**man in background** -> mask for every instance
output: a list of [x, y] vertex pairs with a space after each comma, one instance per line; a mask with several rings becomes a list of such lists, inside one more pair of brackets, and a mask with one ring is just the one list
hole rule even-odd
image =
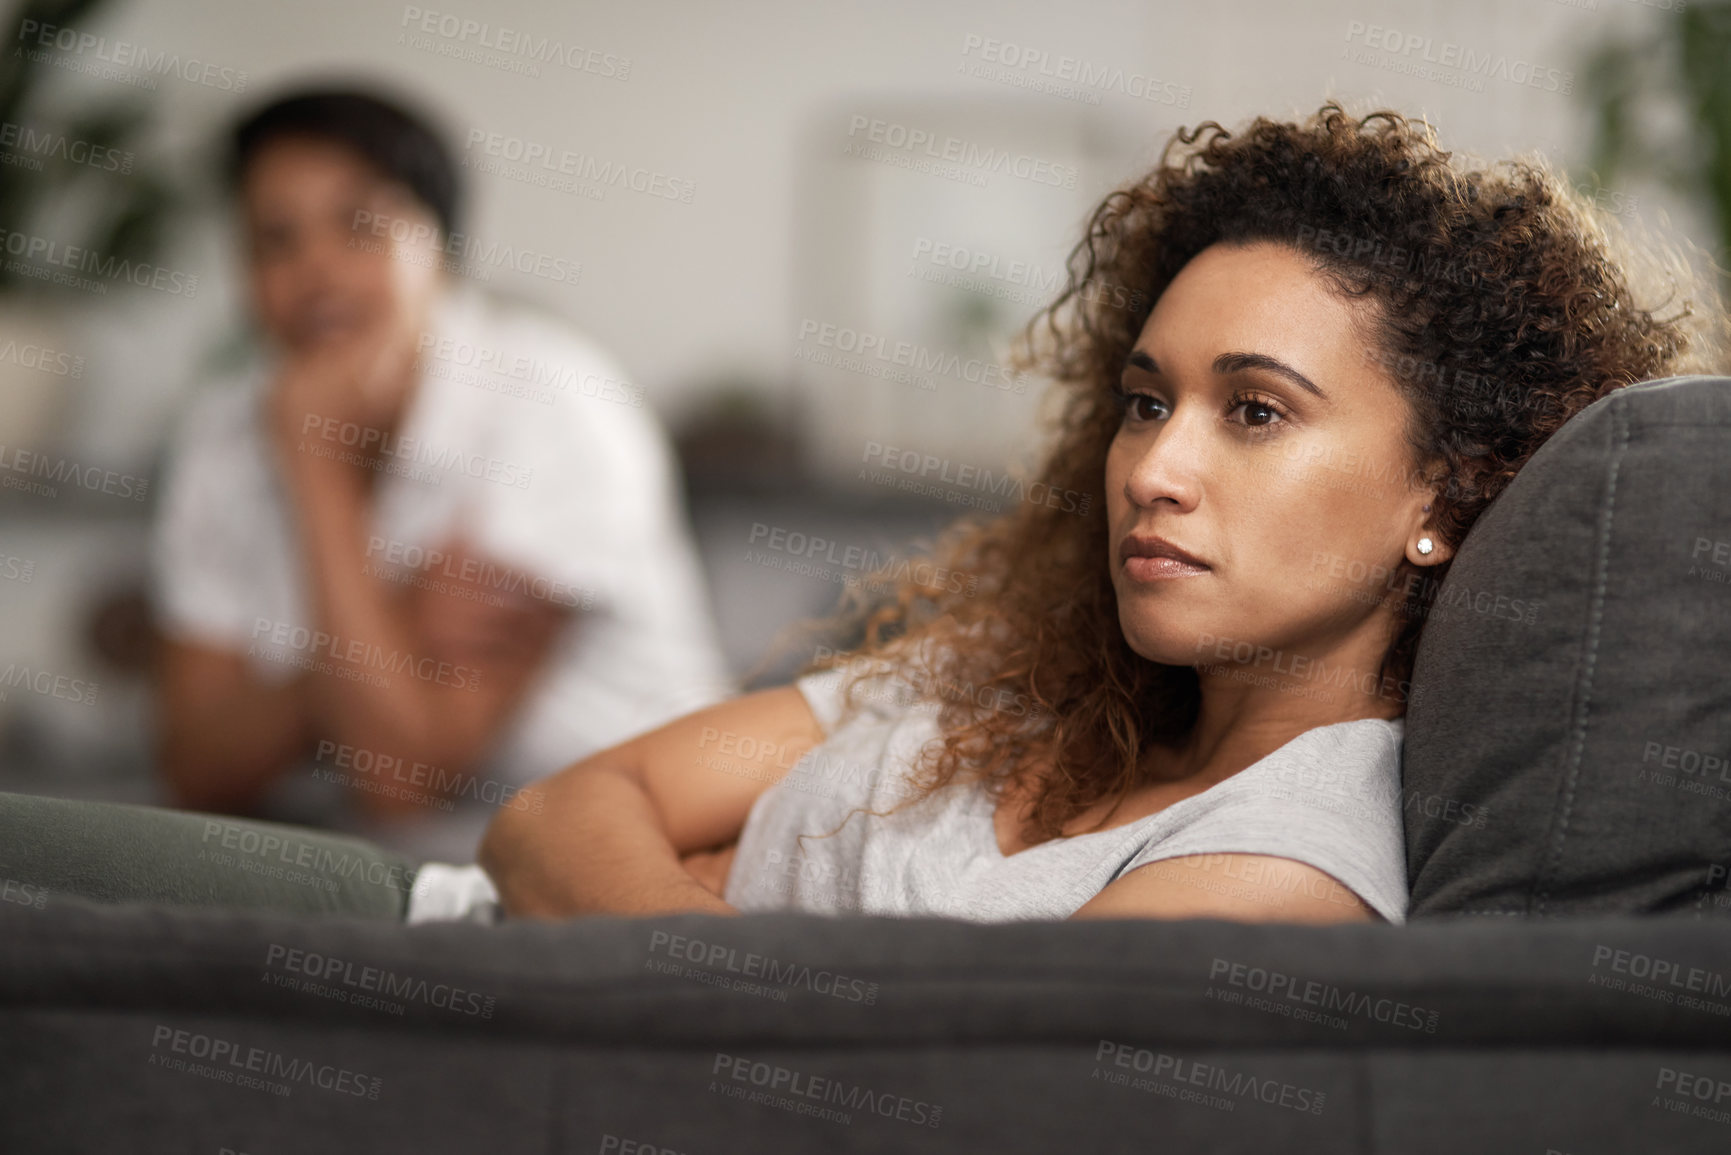
[[261, 345], [248, 369], [200, 394], [173, 442], [153, 551], [152, 602], [165, 640], [158, 681], [161, 773], [180, 806], [338, 826], [422, 857], [468, 862], [488, 818], [499, 806], [536, 807], [520, 787], [584, 755], [736, 692], [717, 645], [666, 438], [634, 385], [605, 353], [560, 322], [461, 286], [450, 273], [460, 198], [456, 166], [436, 132], [397, 104], [360, 91], [312, 90], [274, 101], [232, 129], [227, 174], [241, 213], [250, 304]]

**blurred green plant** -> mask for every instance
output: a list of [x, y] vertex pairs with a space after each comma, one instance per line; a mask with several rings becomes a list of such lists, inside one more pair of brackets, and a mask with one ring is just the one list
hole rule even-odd
[[[49, 50], [33, 51], [25, 29], [45, 25], [77, 29], [108, 0], [26, 0], [4, 25], [9, 34], [9, 50], [0, 51], [0, 132], [78, 142], [82, 152], [112, 149], [134, 155], [129, 171], [110, 170], [70, 159], [69, 149], [48, 149], [40, 168], [0, 159], [0, 229], [35, 234], [50, 212], [76, 203], [84, 218], [73, 225], [57, 218], [49, 235], [63, 245], [77, 245], [109, 259], [141, 263], [159, 251], [178, 194], [158, 170], [130, 147], [143, 136], [151, 114], [142, 92], [133, 89], [124, 97], [88, 103], [59, 117], [44, 110], [43, 92], [48, 77], [57, 70]], [[66, 293], [48, 280], [18, 271], [11, 261], [0, 259], [0, 293]]]
[[1632, 171], [1651, 175], [1691, 199], [1705, 203], [1716, 223], [1719, 237], [1713, 257], [1721, 278], [1727, 277], [1727, 250], [1731, 245], [1731, 0], [1675, 0], [1675, 5], [1660, 12], [1650, 34], [1604, 43], [1590, 53], [1581, 90], [1590, 98], [1593, 123], [1591, 162], [1603, 187], [1614, 185], [1620, 175]]

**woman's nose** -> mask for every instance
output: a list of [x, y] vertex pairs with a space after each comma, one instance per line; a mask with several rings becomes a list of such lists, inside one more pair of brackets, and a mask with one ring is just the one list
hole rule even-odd
[[1185, 508], [1192, 506], [1199, 494], [1200, 480], [1205, 462], [1205, 452], [1195, 423], [1182, 421], [1176, 413], [1142, 441], [1125, 480], [1125, 494], [1136, 505], [1147, 506], [1161, 500], [1169, 500]]

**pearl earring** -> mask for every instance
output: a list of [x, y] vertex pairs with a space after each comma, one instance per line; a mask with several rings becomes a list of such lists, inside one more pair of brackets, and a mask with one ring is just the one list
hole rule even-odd
[[1431, 538], [1427, 537], [1421, 537], [1416, 544], [1417, 551], [1422, 555], [1429, 555], [1433, 550], [1434, 546]]

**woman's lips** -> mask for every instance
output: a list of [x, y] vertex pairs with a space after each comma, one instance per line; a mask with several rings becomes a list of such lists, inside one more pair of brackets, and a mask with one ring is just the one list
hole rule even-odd
[[1208, 567], [1195, 565], [1169, 557], [1130, 556], [1124, 560], [1124, 570], [1132, 580], [1149, 582], [1201, 575], [1210, 572]]

